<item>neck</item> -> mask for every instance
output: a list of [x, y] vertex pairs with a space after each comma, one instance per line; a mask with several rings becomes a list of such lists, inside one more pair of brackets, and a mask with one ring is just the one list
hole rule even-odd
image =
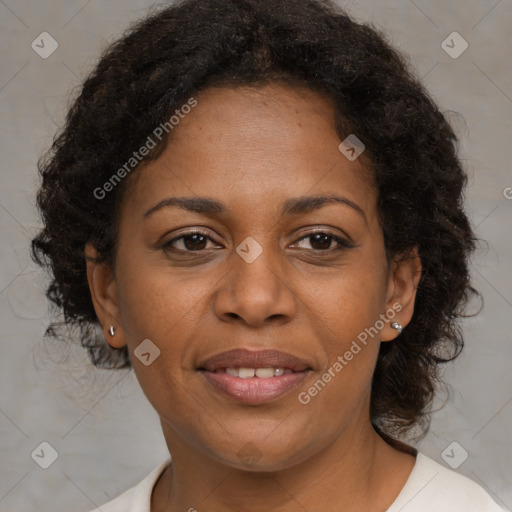
[[192, 511], [226, 512], [242, 510], [246, 512], [260, 511], [270, 507], [281, 512], [290, 512], [302, 509], [309, 510], [341, 510], [345, 512], [384, 511], [391, 505], [407, 480], [415, 461], [413, 456], [399, 451], [388, 444], [375, 432], [369, 421], [363, 426], [359, 424], [348, 428], [331, 443], [311, 457], [290, 467], [274, 471], [260, 471], [239, 469], [228, 465], [186, 444], [171, 431], [164, 428], [164, 434], [173, 457], [172, 465], [167, 468], [155, 486], [152, 498], [152, 512], [169, 512], [177, 510]]

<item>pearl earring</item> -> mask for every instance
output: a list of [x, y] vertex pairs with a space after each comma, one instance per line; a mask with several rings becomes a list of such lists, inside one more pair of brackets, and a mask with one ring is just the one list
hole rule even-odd
[[108, 332], [109, 332], [110, 336], [113, 337], [114, 337], [115, 333], [115, 329], [113, 325], [111, 325]]

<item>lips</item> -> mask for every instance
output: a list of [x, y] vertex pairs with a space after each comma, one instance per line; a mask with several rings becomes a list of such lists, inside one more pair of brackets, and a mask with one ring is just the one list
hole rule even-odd
[[273, 400], [285, 394], [299, 385], [305, 379], [312, 369], [310, 364], [306, 361], [290, 354], [274, 350], [265, 350], [253, 351], [245, 349], [234, 349], [206, 359], [200, 362], [197, 369], [205, 378], [213, 390], [240, 402], [251, 404], [257, 404]]
[[307, 362], [290, 354], [274, 350], [266, 350], [252, 351], [245, 349], [236, 349], [218, 354], [203, 361], [198, 366], [198, 368], [213, 372], [221, 369], [232, 368], [286, 368], [292, 371], [297, 372], [303, 371], [310, 367]]

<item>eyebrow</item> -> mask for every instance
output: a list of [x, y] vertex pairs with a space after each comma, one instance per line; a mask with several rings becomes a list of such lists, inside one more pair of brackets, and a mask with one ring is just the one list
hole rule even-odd
[[[302, 214], [311, 212], [331, 204], [342, 204], [351, 208], [362, 216], [367, 224], [367, 219], [364, 210], [355, 203], [347, 198], [333, 194], [328, 195], [303, 196], [286, 200], [283, 205], [281, 211], [281, 216]], [[166, 207], [177, 207], [187, 211], [208, 215], [221, 214], [226, 212], [225, 206], [220, 202], [211, 198], [205, 197], [169, 197], [159, 202], [144, 213], [144, 218], [148, 217], [155, 212]]]

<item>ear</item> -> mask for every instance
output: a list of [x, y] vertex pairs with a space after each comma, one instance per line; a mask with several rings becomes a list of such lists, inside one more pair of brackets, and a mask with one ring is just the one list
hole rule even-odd
[[390, 325], [394, 322], [401, 323], [403, 330], [410, 321], [413, 315], [417, 288], [421, 277], [422, 267], [417, 248], [416, 246], [411, 250], [396, 256], [391, 263], [389, 271], [388, 284], [388, 290], [386, 302], [386, 309], [388, 312], [393, 311], [396, 313], [393, 317], [389, 316], [389, 321], [385, 323], [381, 333], [381, 341], [391, 341], [401, 333]]
[[[111, 266], [104, 262], [98, 262], [99, 253], [92, 245], [88, 243], [85, 248], [85, 254], [88, 284], [95, 311], [103, 330], [105, 338], [110, 346], [114, 348], [122, 348], [126, 343], [125, 338], [121, 323], [118, 305], [117, 288], [113, 271]], [[114, 336], [111, 335], [109, 331], [112, 325], [114, 328]]]

